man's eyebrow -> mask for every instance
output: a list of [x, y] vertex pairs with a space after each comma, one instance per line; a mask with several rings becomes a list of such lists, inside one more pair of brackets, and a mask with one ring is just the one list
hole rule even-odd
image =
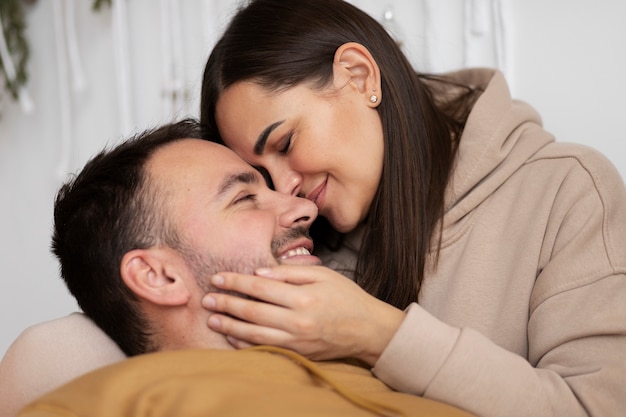
[[256, 172], [248, 171], [244, 172], [241, 172], [228, 175], [225, 177], [218, 188], [217, 197], [219, 199], [223, 197], [226, 193], [238, 184], [255, 184], [259, 182], [259, 178]]
[[271, 132], [284, 122], [284, 120], [273, 123], [261, 132], [255, 143], [253, 151], [255, 155], [260, 155], [263, 153], [266, 143]]

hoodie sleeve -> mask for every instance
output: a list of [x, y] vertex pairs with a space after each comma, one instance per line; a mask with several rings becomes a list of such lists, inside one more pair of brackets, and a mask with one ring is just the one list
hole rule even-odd
[[[554, 199], [543, 241], [541, 255], [529, 305], [528, 331], [528, 358], [506, 350], [472, 328], [455, 328], [443, 322], [415, 303], [406, 310], [406, 318], [373, 369], [375, 375], [395, 389], [448, 403], [480, 416], [620, 416], [626, 409], [626, 191], [622, 180], [612, 165], [595, 151], [583, 150], [567, 157], [574, 162], [556, 195], [543, 197]], [[557, 152], [552, 155], [549, 151], [536, 157], [546, 159], [564, 157]]]

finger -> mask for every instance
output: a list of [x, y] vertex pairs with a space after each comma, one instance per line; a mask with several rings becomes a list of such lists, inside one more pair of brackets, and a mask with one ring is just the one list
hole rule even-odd
[[282, 306], [287, 306], [290, 299], [295, 296], [296, 287], [288, 283], [272, 280], [262, 277], [232, 273], [220, 273], [211, 277], [211, 284], [221, 290], [235, 292], [241, 294], [270, 303]]
[[255, 324], [249, 323], [230, 317], [218, 314], [209, 316], [208, 325], [210, 329], [225, 335], [230, 339], [234, 340], [237, 348], [242, 347], [246, 347], [252, 345], [270, 345], [283, 346], [285, 342], [290, 336], [286, 333], [277, 329], [267, 327], [259, 326]]
[[254, 346], [253, 344], [243, 341], [231, 336], [226, 336], [226, 338], [229, 343], [232, 346], [237, 349], [243, 349], [248, 348]]
[[202, 303], [204, 307], [213, 312], [225, 314], [252, 324], [283, 330], [287, 330], [290, 319], [291, 311], [284, 307], [255, 300], [251, 300], [227, 294], [215, 293], [209, 293], [204, 298]]
[[317, 266], [289, 265], [279, 265], [279, 266], [259, 268], [255, 270], [255, 275], [261, 276], [265, 278], [269, 278], [292, 284], [301, 285], [313, 283], [321, 279], [321, 267]]

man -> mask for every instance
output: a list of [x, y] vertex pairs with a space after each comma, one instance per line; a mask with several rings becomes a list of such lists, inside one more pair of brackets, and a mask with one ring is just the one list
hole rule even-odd
[[193, 347], [232, 348], [223, 337], [207, 330], [208, 312], [201, 307], [200, 297], [212, 289], [207, 280], [221, 270], [252, 271], [257, 267], [287, 262], [301, 264], [320, 264], [319, 259], [309, 254], [313, 246], [307, 231], [317, 214], [317, 207], [308, 200], [283, 195], [269, 189], [259, 173], [226, 148], [201, 139], [200, 130], [195, 122], [187, 120], [141, 134], [108, 152], [102, 152], [89, 161], [80, 174], [63, 186], [57, 196], [54, 213], [53, 251], [59, 260], [63, 279], [85, 313], [116, 342], [128, 356], [149, 352]]
[[208, 281], [215, 272], [230, 270], [251, 273], [256, 267], [279, 264], [316, 265], [321, 261], [311, 254], [313, 247], [307, 231], [318, 212], [315, 205], [307, 200], [274, 192], [268, 188], [260, 174], [227, 148], [202, 139], [195, 121], [187, 120], [142, 133], [111, 150], [102, 152], [87, 163], [82, 172], [62, 187], [57, 196], [54, 213], [53, 253], [58, 257], [65, 282], [87, 316], [103, 329], [131, 358], [79, 378], [37, 400], [18, 414], [23, 417], [74, 415], [94, 416], [219, 415], [381, 415], [423, 415], [437, 410], [445, 415], [467, 415], [449, 406], [392, 391], [364, 368], [343, 363], [315, 364], [290, 351], [267, 347], [235, 351], [223, 335], [212, 331], [206, 325], [211, 313], [201, 307], [201, 298], [212, 289]]

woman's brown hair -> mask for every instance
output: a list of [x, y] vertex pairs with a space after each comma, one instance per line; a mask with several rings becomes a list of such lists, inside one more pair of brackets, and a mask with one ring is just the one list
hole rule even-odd
[[[385, 146], [382, 176], [366, 221], [366, 229], [356, 266], [355, 279], [369, 293], [402, 309], [417, 299], [425, 273], [425, 265], [433, 240], [439, 252], [437, 227], [444, 211], [444, 195], [453, 165], [457, 141], [470, 108], [473, 92], [469, 88], [452, 100], [436, 103], [426, 83], [438, 83], [444, 79], [417, 73], [394, 41], [378, 22], [361, 10], [341, 0], [252, 0], [235, 15], [209, 57], [204, 74], [201, 99], [201, 122], [208, 136], [219, 137], [215, 120], [216, 103], [224, 89], [238, 81], [252, 81], [270, 90], [282, 90], [306, 82], [322, 88], [332, 81], [332, 62], [337, 48], [346, 42], [358, 42], [368, 49], [380, 68], [383, 99], [378, 107], [382, 123]], [[314, 225], [313, 237], [320, 238], [321, 223]]]

